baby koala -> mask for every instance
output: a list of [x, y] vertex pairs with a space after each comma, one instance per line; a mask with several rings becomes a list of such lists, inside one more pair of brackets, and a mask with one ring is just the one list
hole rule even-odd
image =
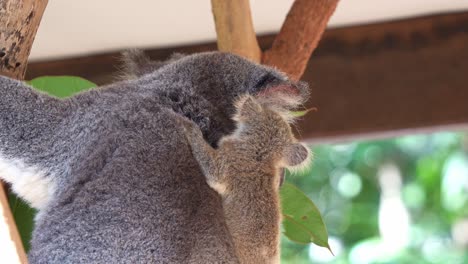
[[187, 139], [192, 150], [193, 155], [198, 162], [206, 178], [208, 185], [221, 195], [223, 202], [223, 208], [228, 228], [232, 236], [236, 252], [241, 263], [279, 263], [279, 241], [281, 214], [279, 197], [280, 171], [284, 168], [296, 168], [306, 163], [310, 157], [309, 149], [295, 140], [289, 124], [290, 119], [287, 114], [261, 103], [251, 96], [247, 95], [240, 98], [236, 103], [236, 112], [234, 119], [237, 124], [237, 128], [231, 135], [223, 137], [220, 141], [218, 149], [214, 149], [205, 141], [199, 128], [194, 124], [188, 121], [183, 122]]

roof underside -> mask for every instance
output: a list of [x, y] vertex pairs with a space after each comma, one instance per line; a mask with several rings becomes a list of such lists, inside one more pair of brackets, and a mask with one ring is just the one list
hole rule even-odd
[[[208, 41], [216, 38], [209, 0], [199, 1], [187, 1], [179, 0], [165, 1], [143, 0], [130, 1], [94, 0], [61, 0], [59, 1], [49, 1], [35, 40], [30, 57], [33, 61], [46, 60], [119, 50], [132, 47], [153, 48]], [[388, 1], [360, 0], [341, 0], [328, 26], [335, 27], [347, 25], [362, 24], [435, 13], [459, 11], [468, 9], [468, 0], [418, 0], [406, 1], [402, 0]], [[251, 4], [255, 29], [258, 34], [264, 34], [278, 31], [293, 1], [289, 0], [274, 1], [262, 0], [252, 0]]]

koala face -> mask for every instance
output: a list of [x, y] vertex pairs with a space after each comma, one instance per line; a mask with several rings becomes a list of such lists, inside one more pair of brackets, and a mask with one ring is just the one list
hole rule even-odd
[[245, 96], [236, 102], [236, 107], [237, 111], [235, 119], [238, 123], [238, 128], [235, 137], [242, 141], [248, 148], [253, 148], [252, 154], [255, 155], [257, 160], [267, 160], [271, 161], [275, 164], [280, 164], [281, 167], [294, 168], [307, 164], [307, 162], [310, 157], [310, 153], [307, 147], [297, 142], [292, 132], [287, 118], [279, 112], [272, 109], [267, 105], [263, 105], [250, 96]]

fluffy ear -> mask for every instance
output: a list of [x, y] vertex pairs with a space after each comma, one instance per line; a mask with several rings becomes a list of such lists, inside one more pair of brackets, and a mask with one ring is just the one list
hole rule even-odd
[[130, 79], [134, 79], [146, 74], [153, 72], [166, 65], [180, 59], [186, 55], [179, 53], [175, 53], [168, 58], [167, 60], [163, 61], [152, 61], [142, 50], [136, 49], [131, 49], [124, 51], [121, 55], [121, 64], [120, 79], [125, 80]]
[[255, 95], [255, 99], [262, 105], [267, 107], [275, 111], [279, 114], [289, 123], [293, 123], [297, 117], [292, 114], [292, 110], [296, 109], [302, 106], [307, 100], [309, 95], [309, 91], [307, 83], [301, 82], [286, 84], [273, 86], [266, 89]]
[[286, 148], [284, 152], [284, 159], [286, 167], [291, 168], [299, 168], [303, 166], [307, 165], [311, 157], [311, 154], [308, 148], [303, 145], [299, 143], [294, 143]]
[[121, 79], [131, 79], [136, 78], [142, 74], [142, 68], [150, 64], [151, 62], [150, 60], [142, 50], [136, 49], [131, 49], [121, 52]]
[[251, 96], [247, 95], [242, 97], [235, 103], [236, 109], [236, 115], [233, 119], [240, 121], [254, 118], [260, 114], [262, 113], [262, 108], [260, 104]]
[[280, 111], [296, 109], [299, 106], [306, 102], [309, 96], [309, 88], [306, 82], [298, 82], [296, 83], [284, 84], [272, 86], [256, 94], [256, 98], [261, 104]]

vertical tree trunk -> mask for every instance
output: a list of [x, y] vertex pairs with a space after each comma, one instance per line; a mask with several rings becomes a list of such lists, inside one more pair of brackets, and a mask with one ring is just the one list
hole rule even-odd
[[231, 52], [249, 59], [256, 62], [260, 62], [261, 57], [261, 53], [253, 26], [250, 7], [249, 0], [211, 0], [217, 35], [218, 50], [222, 51]]
[[0, 181], [0, 243], [2, 247], [1, 249], [0, 258], [2, 263], [27, 263], [27, 258], [20, 236], [16, 227], [14, 219], [10, 209], [6, 193], [3, 185]]
[[313, 50], [316, 48], [329, 20], [337, 5], [338, 0], [296, 0], [291, 8], [283, 25], [279, 33], [275, 39], [271, 49], [267, 51], [263, 54], [262, 63], [268, 65], [277, 67], [289, 75], [291, 79], [298, 80], [303, 74]]
[[[46, 0], [0, 0], [0, 74], [9, 77], [17, 79], [23, 79], [26, 71], [28, 59], [31, 49], [39, 24], [48, 1]], [[11, 212], [4, 187], [0, 182], [0, 230], [0, 239], [2, 243], [2, 251], [1, 255], [2, 261], [10, 263], [27, 263], [27, 257]]]
[[23, 79], [27, 66], [27, 62], [30, 52], [39, 24], [48, 1], [46, 0], [0, 0], [0, 74], [13, 78], [19, 79]]
[[329, 20], [335, 9], [339, 0], [295, 0], [278, 35], [277, 35], [271, 48], [263, 53], [263, 56], [258, 44], [253, 26], [249, 3], [249, 0], [211, 0], [217, 34], [218, 49], [221, 51], [231, 52], [252, 60], [258, 62], [275, 67], [288, 74], [291, 79], [296, 80], [300, 79], [306, 67], [313, 50], [316, 48]]

